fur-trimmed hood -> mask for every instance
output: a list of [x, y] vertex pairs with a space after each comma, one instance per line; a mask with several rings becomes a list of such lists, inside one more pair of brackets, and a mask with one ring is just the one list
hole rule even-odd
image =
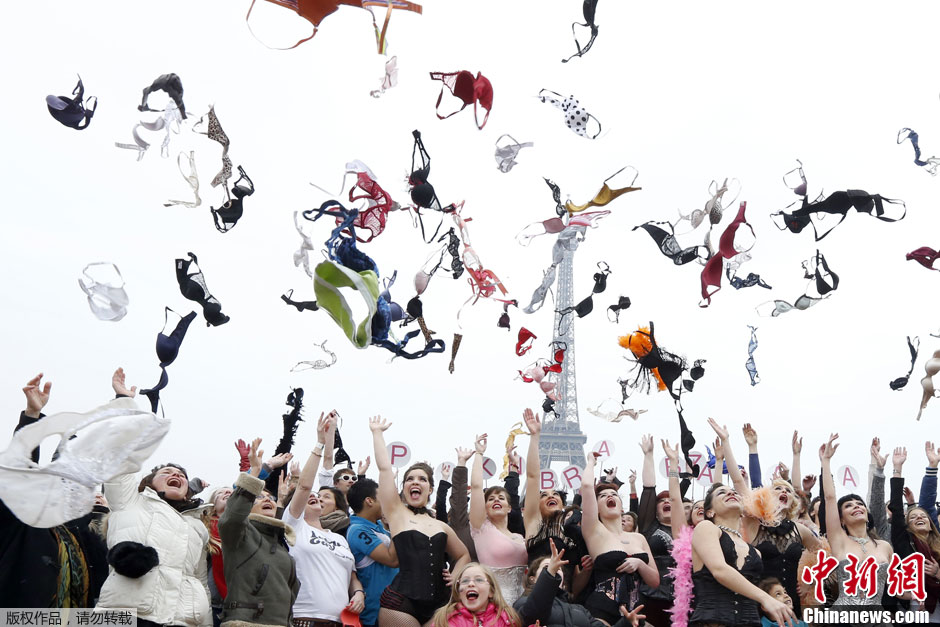
[[281, 520], [273, 517], [265, 516], [261, 514], [251, 513], [248, 517], [249, 521], [257, 524], [275, 528], [284, 532], [285, 539], [289, 546], [294, 546], [296, 542], [296, 535], [294, 531], [291, 527]]

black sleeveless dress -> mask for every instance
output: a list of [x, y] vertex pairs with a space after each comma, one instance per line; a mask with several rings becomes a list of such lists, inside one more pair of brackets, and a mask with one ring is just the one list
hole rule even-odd
[[[690, 621], [691, 625], [716, 623], [731, 627], [759, 627], [761, 623], [758, 603], [746, 597], [733, 592], [718, 582], [705, 565], [702, 569], [692, 574], [695, 606]], [[748, 544], [748, 554], [741, 569], [737, 569], [737, 556], [734, 541], [726, 532], [722, 531], [719, 542], [726, 564], [739, 571], [751, 584], [758, 585], [762, 571], [762, 561], [756, 549]]]
[[620, 605], [626, 605], [628, 610], [633, 610], [639, 603], [639, 573], [618, 573], [616, 569], [629, 557], [637, 558], [649, 564], [650, 558], [647, 553], [628, 554], [623, 551], [608, 551], [595, 557], [593, 573], [594, 587], [584, 604], [594, 617], [613, 625], [621, 618]]

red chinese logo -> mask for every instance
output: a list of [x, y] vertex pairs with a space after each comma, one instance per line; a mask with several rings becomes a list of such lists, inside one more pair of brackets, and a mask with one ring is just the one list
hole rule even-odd
[[924, 571], [925, 559], [922, 553], [914, 553], [901, 560], [897, 554], [893, 554], [888, 568], [887, 591], [889, 595], [898, 597], [907, 592], [912, 592], [915, 598], [921, 601], [925, 599]]
[[826, 601], [823, 591], [823, 585], [825, 580], [834, 570], [838, 564], [838, 560], [830, 556], [823, 550], [817, 551], [817, 565], [804, 567], [801, 577], [802, 582], [806, 584], [814, 584], [814, 593], [816, 600], [820, 603], [825, 603]]
[[878, 564], [874, 556], [868, 556], [865, 560], [860, 563], [858, 557], [852, 554], [847, 554], [847, 563], [844, 568], [848, 576], [844, 583], [844, 589], [846, 596], [854, 597], [859, 595], [860, 590], [864, 591], [867, 598], [871, 598], [875, 596], [877, 592], [877, 574]]

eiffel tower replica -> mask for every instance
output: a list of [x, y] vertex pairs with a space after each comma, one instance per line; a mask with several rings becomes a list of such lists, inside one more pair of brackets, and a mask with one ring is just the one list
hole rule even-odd
[[559, 461], [583, 468], [586, 463], [584, 448], [587, 438], [581, 431], [578, 414], [575, 361], [576, 357], [574, 322], [576, 317], [573, 312], [568, 314], [567, 327], [561, 331], [562, 315], [557, 312], [573, 306], [573, 260], [576, 250], [569, 250], [566, 246], [563, 259], [558, 267], [556, 312], [554, 322], [554, 338], [555, 346], [566, 347], [558, 384], [559, 400], [555, 402], [554, 412], [544, 417], [539, 446], [540, 468], [547, 469], [551, 467], [551, 463]]

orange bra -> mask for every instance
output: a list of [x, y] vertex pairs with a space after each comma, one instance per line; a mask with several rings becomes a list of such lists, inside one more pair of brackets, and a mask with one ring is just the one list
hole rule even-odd
[[[313, 31], [311, 35], [298, 41], [293, 45], [287, 48], [271, 48], [281, 50], [292, 49], [313, 38], [316, 34], [322, 20], [327, 16], [337, 11], [340, 4], [362, 8], [375, 7], [387, 7], [387, 11], [383, 26], [380, 32], [373, 13], [373, 22], [375, 27], [378, 50], [379, 54], [385, 54], [386, 42], [385, 38], [391, 14], [393, 9], [401, 9], [421, 14], [422, 6], [406, 0], [267, 0], [273, 3], [293, 10], [313, 25]], [[245, 19], [247, 23], [256, 0], [253, 0]]]

